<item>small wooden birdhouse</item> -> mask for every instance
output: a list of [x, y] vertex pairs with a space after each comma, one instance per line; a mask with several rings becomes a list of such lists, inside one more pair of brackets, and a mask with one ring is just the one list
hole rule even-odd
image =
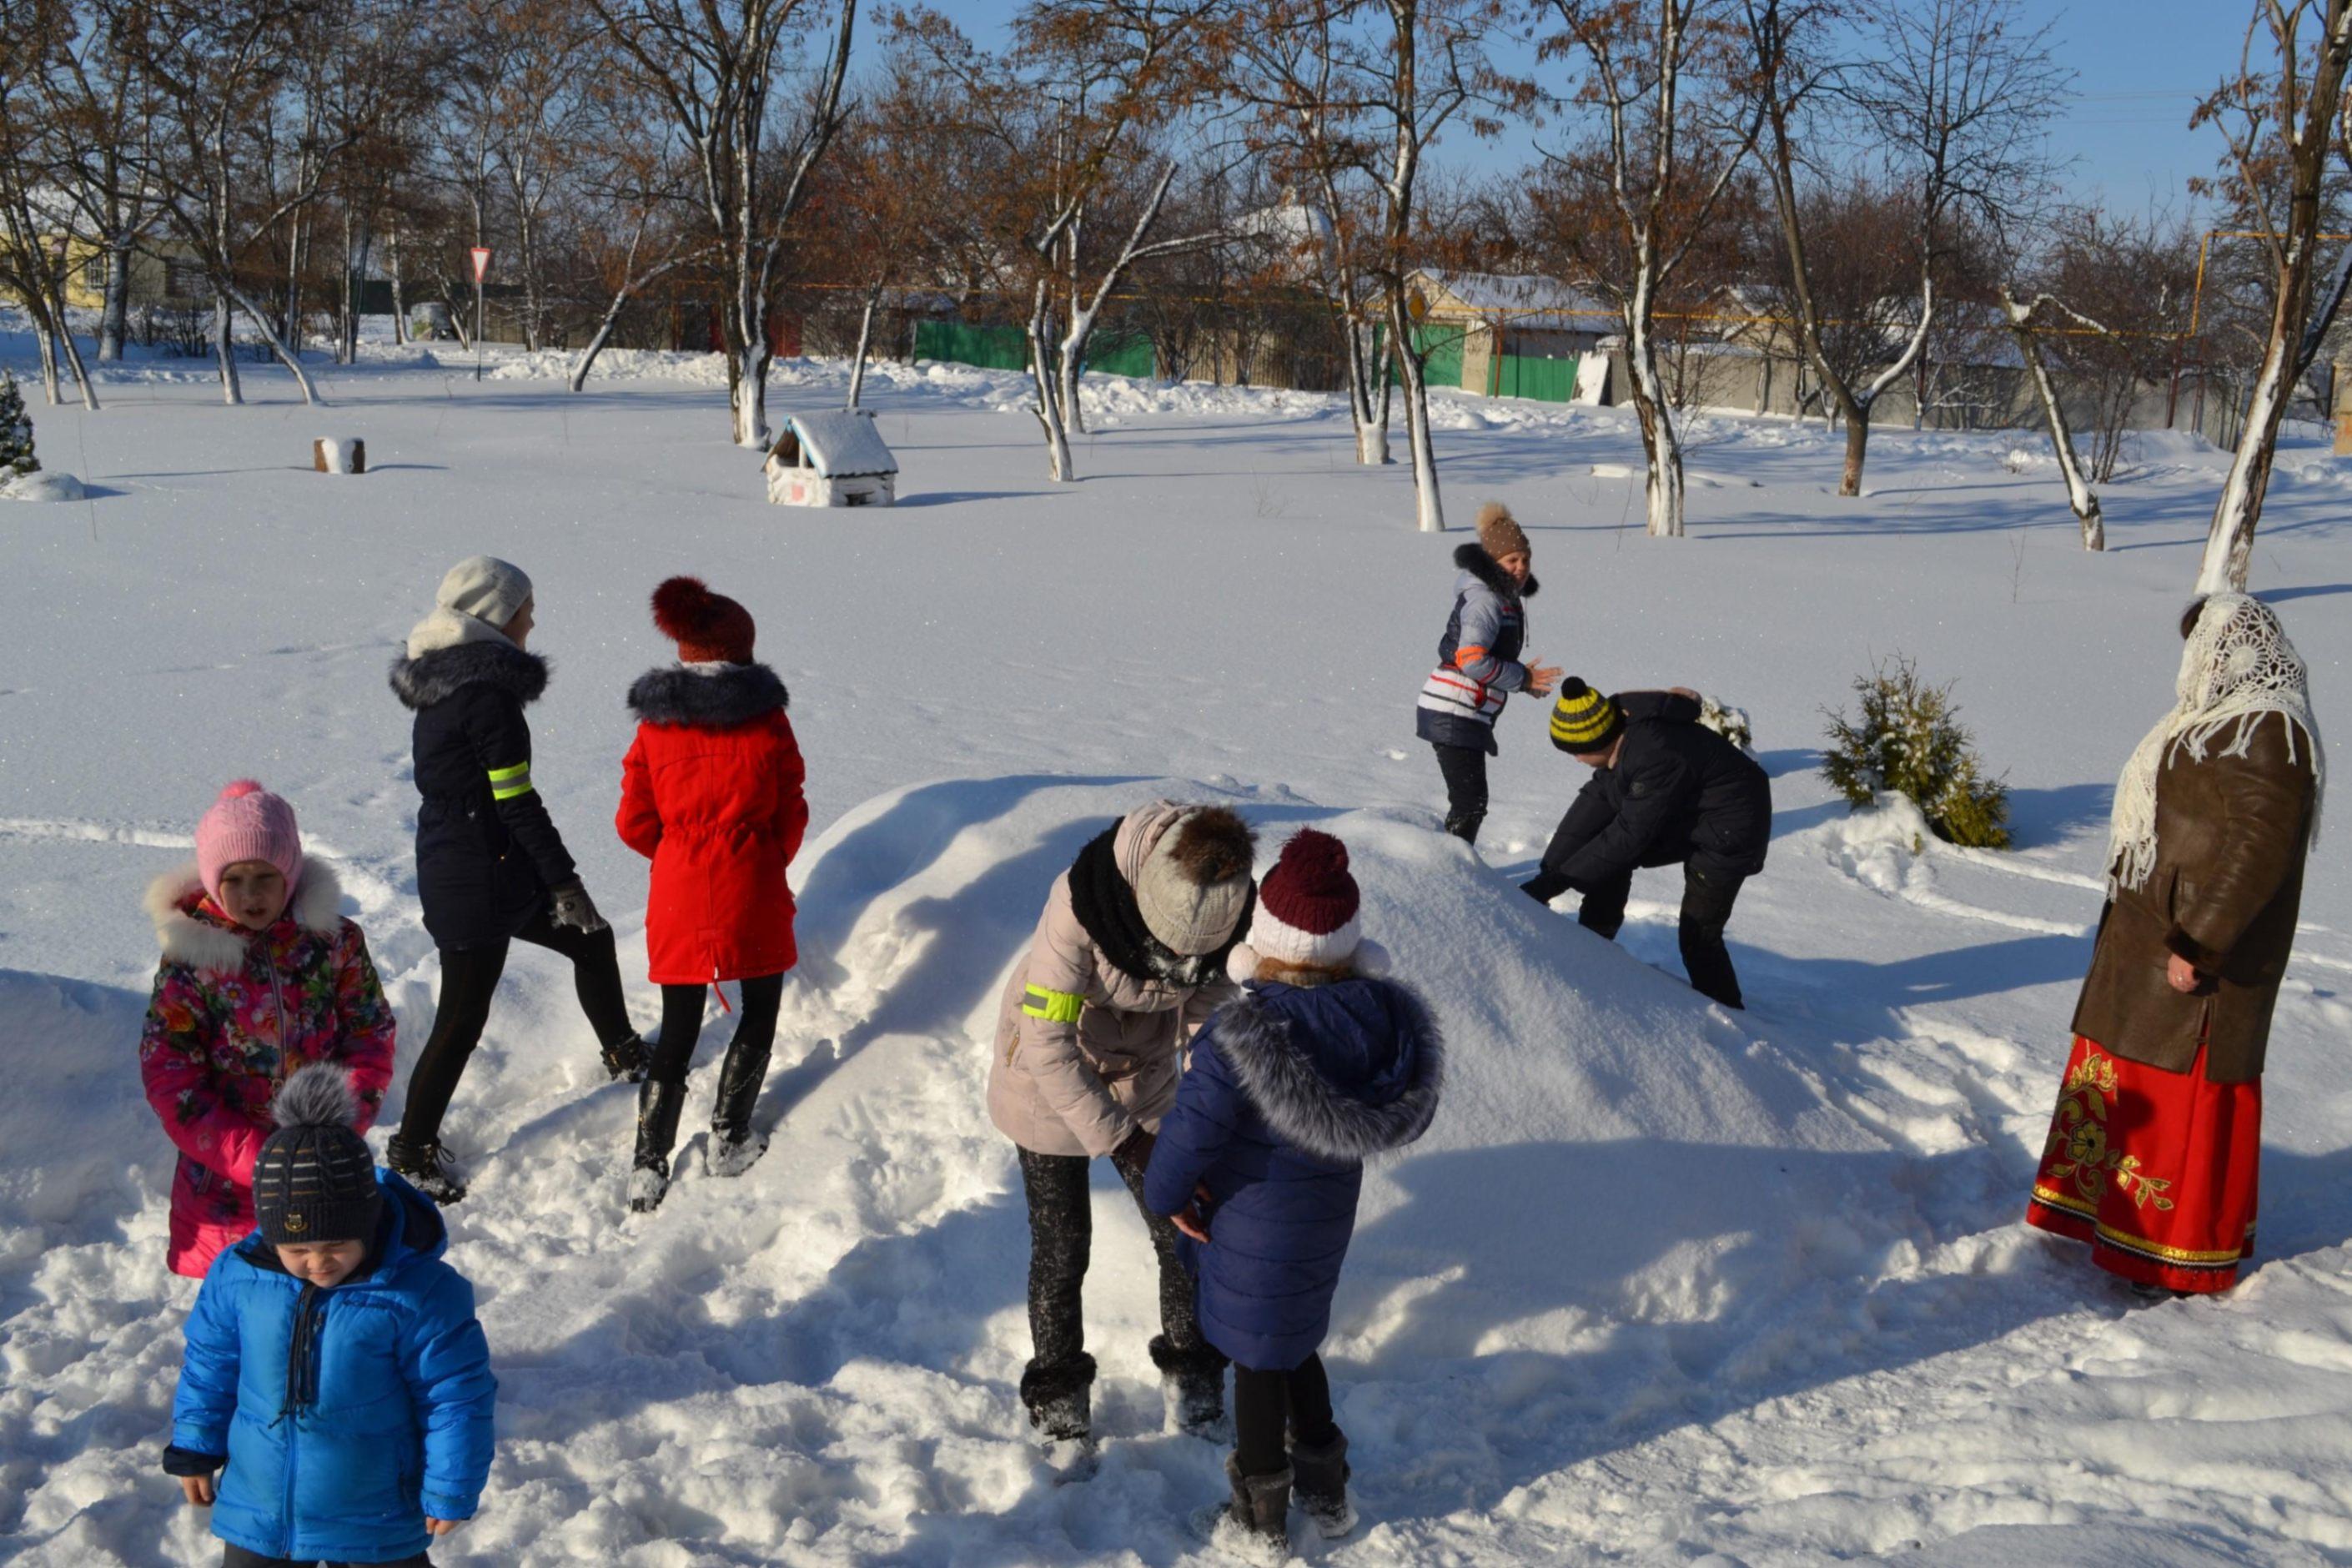
[[774, 504], [824, 507], [894, 505], [898, 466], [871, 414], [862, 411], [829, 411], [789, 416], [764, 464], [769, 500]]

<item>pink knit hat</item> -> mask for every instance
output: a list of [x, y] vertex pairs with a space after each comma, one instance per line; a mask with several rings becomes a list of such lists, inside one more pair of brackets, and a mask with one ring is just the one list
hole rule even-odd
[[295, 814], [289, 804], [252, 779], [243, 779], [228, 784], [198, 823], [195, 835], [200, 880], [216, 906], [220, 900], [220, 879], [228, 867], [246, 861], [264, 861], [278, 868], [286, 879], [289, 895], [300, 878], [303, 858]]

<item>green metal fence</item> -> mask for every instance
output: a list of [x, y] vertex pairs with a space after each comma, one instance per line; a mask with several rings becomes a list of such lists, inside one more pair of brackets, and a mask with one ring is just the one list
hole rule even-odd
[[1574, 400], [1580, 361], [1578, 357], [1541, 358], [1507, 355], [1500, 357], [1496, 374], [1496, 395], [1568, 404]]
[[[958, 321], [920, 321], [916, 325], [915, 357], [995, 369], [1024, 370], [1028, 367], [1027, 338], [1023, 329], [1006, 326], [971, 325]], [[1157, 374], [1156, 355], [1149, 339], [1141, 335], [1097, 333], [1088, 341], [1087, 371], [1150, 379]]]

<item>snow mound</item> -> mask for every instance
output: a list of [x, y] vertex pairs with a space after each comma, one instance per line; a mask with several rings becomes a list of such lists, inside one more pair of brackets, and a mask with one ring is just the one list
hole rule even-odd
[[26, 502], [71, 502], [87, 499], [87, 489], [76, 475], [57, 470], [44, 469], [29, 475], [18, 476], [0, 486], [0, 498]]
[[[1749, 1347], [1745, 1370], [1713, 1366], [1726, 1327], [1819, 1289], [1819, 1254], [1885, 1244], [1885, 1142], [1832, 1106], [1806, 1073], [1669, 977], [1537, 905], [1420, 813], [1332, 813], [1279, 789], [1045, 775], [940, 782], [896, 791], [847, 814], [811, 847], [799, 869], [803, 964], [791, 983], [760, 1120], [776, 1134], [766, 1159], [733, 1181], [695, 1158], [725, 1028], [707, 1029], [670, 1194], [656, 1215], [625, 1223], [633, 1097], [603, 1088], [561, 975], [519, 968], [446, 1130], [472, 1161], [472, 1196], [454, 1215], [453, 1260], [475, 1280], [500, 1375], [500, 1449], [481, 1517], [449, 1545], [461, 1559], [525, 1563], [625, 1561], [637, 1552], [781, 1562], [1068, 1560], [1181, 1533], [1189, 1510], [1222, 1493], [1222, 1449], [1161, 1430], [1150, 1253], [1125, 1193], [1103, 1178], [1087, 1302], [1105, 1459], [1080, 1515], [1066, 1512], [1019, 1414], [1026, 1231], [1013, 1151], [983, 1110], [998, 992], [1055, 876], [1115, 816], [1158, 795], [1231, 803], [1260, 826], [1263, 866], [1295, 826], [1313, 821], [1345, 838], [1365, 897], [1364, 922], [1433, 1008], [1451, 1042], [1448, 1097], [1428, 1138], [1371, 1173], [1328, 1347], [1373, 1518], [1479, 1510], [1559, 1463], [1564, 1424], [1590, 1424], [1598, 1399], [1636, 1436], [1722, 1374], [1749, 1375], [1780, 1352]], [[0, 1111], [0, 1291], [14, 1397], [0, 1413], [0, 1449], [26, 1460], [20, 1562], [152, 1563], [158, 1541], [193, 1553], [201, 1526], [149, 1472], [176, 1374], [176, 1323], [190, 1289], [162, 1268], [167, 1149], [128, 1068], [140, 995], [22, 974], [0, 976], [0, 1026], [38, 1042]], [[422, 1020], [404, 978], [405, 1057]]]

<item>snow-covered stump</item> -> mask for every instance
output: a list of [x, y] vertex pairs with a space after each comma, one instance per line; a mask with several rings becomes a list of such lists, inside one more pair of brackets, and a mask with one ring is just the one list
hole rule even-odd
[[349, 476], [366, 472], [364, 440], [353, 437], [320, 437], [313, 441], [313, 472]]

